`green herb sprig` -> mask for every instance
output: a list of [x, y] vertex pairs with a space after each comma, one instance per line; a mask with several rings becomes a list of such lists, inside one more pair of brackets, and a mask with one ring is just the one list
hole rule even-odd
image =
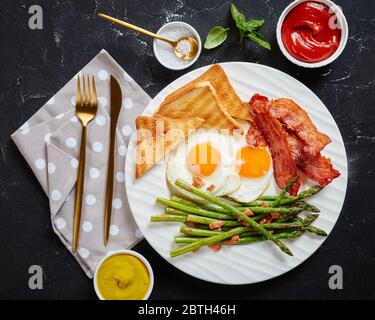
[[271, 50], [270, 44], [266, 38], [259, 32], [257, 31], [264, 25], [265, 21], [264, 19], [259, 20], [253, 19], [246, 21], [245, 15], [239, 11], [237, 7], [232, 3], [230, 9], [231, 15], [240, 33], [240, 43], [243, 43], [244, 38], [247, 38], [261, 46], [269, 50]]
[[[266, 49], [271, 50], [270, 44], [266, 38], [258, 31], [264, 25], [265, 21], [264, 19], [253, 19], [247, 20], [244, 14], [232, 3], [230, 7], [230, 12], [233, 19], [240, 34], [240, 43], [244, 43], [244, 39], [248, 39], [252, 41]], [[204, 47], [207, 49], [211, 49], [215, 48], [224, 43], [227, 38], [229, 28], [225, 28], [220, 26], [215, 26], [208, 31]]]

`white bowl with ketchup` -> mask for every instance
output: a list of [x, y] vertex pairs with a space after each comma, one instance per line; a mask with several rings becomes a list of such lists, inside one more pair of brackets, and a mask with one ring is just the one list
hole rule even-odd
[[278, 44], [285, 57], [295, 64], [302, 67], [309, 68], [318, 68], [329, 64], [338, 58], [345, 48], [348, 38], [348, 26], [347, 21], [341, 9], [331, 1], [327, 0], [295, 0], [284, 10], [279, 19], [276, 32]]

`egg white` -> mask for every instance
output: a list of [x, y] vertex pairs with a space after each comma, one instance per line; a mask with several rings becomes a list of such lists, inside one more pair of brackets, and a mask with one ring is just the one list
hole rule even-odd
[[[270, 162], [270, 167], [265, 174], [260, 177], [248, 178], [244, 177], [240, 177], [241, 182], [241, 186], [236, 190], [227, 196], [229, 197], [237, 202], [243, 203], [247, 203], [257, 199], [266, 191], [273, 176], [273, 169], [272, 158], [270, 154], [271, 164]], [[239, 150], [244, 147], [248, 145], [246, 139], [246, 135], [236, 136], [236, 138], [234, 141], [234, 154], [236, 155]], [[245, 133], [249, 130], [249, 124], [241, 122], [243, 128]], [[268, 153], [269, 151], [267, 147]]]
[[[199, 201], [202, 199], [189, 193], [174, 185], [175, 179], [181, 179], [190, 184], [193, 184], [193, 174], [189, 171], [187, 158], [190, 150], [198, 144], [209, 143], [220, 152], [220, 162], [217, 166], [216, 170], [209, 176], [201, 178], [205, 184], [200, 188], [204, 191], [216, 196], [222, 196], [230, 194], [240, 188], [241, 183], [240, 178], [234, 167], [233, 149], [232, 136], [228, 134], [222, 134], [215, 130], [200, 129], [190, 135], [186, 143], [182, 143], [171, 153], [167, 162], [167, 180], [172, 187], [188, 198]], [[216, 187], [212, 190], [206, 190], [212, 185]]]

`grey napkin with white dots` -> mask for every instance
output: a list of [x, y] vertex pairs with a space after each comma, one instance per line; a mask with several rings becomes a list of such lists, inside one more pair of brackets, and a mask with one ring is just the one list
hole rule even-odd
[[[88, 276], [92, 277], [97, 263], [110, 251], [130, 248], [140, 241], [143, 237], [132, 216], [127, 200], [124, 179], [125, 155], [135, 119], [145, 108], [151, 99], [136, 83], [114, 60], [106, 51], [102, 51], [80, 71], [81, 75], [95, 75], [99, 105], [96, 118], [89, 123], [88, 130], [84, 195], [78, 253], [75, 257]], [[82, 126], [75, 115], [75, 102], [77, 74], [35, 114], [12, 135], [13, 140], [31, 168], [49, 199], [53, 230], [71, 253], [72, 230], [75, 199], [75, 188]], [[110, 229], [110, 236], [108, 248], [103, 246], [103, 226], [106, 180], [109, 144], [109, 130], [110, 120], [108, 110], [110, 102], [110, 88], [109, 83], [110, 75], [114, 75], [120, 83], [124, 99], [118, 122], [116, 140], [115, 175], [112, 217]]]

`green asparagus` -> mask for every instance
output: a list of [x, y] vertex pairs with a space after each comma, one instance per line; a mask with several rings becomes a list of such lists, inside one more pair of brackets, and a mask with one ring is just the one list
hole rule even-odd
[[198, 207], [194, 207], [185, 205], [174, 201], [158, 197], [155, 201], [166, 206], [182, 211], [192, 214], [200, 215], [201, 216], [219, 219], [230, 219], [234, 218], [231, 215], [227, 214], [222, 214], [205, 210]]
[[[215, 204], [229, 211], [227, 212], [247, 223], [254, 228], [258, 232], [266, 237], [266, 239], [270, 240], [276, 244], [283, 252], [289, 255], [293, 255], [289, 248], [278, 239], [272, 236], [273, 235], [269, 232], [259, 224], [251, 219], [243, 213], [234, 207], [222, 201], [207, 193], [202, 191], [199, 189], [189, 185], [181, 179], [177, 179], [175, 184], [183, 189], [209, 201], [214, 204]], [[237, 228], [227, 232], [227, 235], [234, 230], [239, 229]], [[211, 237], [213, 238], [221, 236], [221, 235]], [[205, 240], [201, 240], [202, 243]]]
[[271, 206], [274, 207], [278, 207], [280, 205], [281, 199], [282, 201], [285, 195], [296, 181], [298, 179], [297, 175], [296, 177], [293, 177], [281, 191], [279, 195], [274, 202], [272, 202]]
[[246, 231], [248, 229], [245, 227], [239, 227], [237, 228], [232, 229], [229, 231], [220, 233], [220, 234], [205, 238], [201, 239], [197, 241], [181, 247], [170, 251], [170, 255], [171, 257], [175, 257], [192, 251], [196, 250], [204, 246], [209, 245], [217, 244], [235, 235], [238, 235]]
[[[264, 236], [260, 235], [247, 236], [246, 233], [242, 233], [237, 242], [231, 243], [226, 243], [224, 242], [220, 244], [229, 245], [241, 245], [259, 242], [261, 241], [265, 241], [266, 239]], [[304, 233], [301, 231], [297, 231], [285, 232], [276, 234], [273, 236], [279, 239], [294, 239], [302, 235]], [[174, 236], [175, 243], [193, 243], [200, 240], [205, 239], [201, 237]]]

